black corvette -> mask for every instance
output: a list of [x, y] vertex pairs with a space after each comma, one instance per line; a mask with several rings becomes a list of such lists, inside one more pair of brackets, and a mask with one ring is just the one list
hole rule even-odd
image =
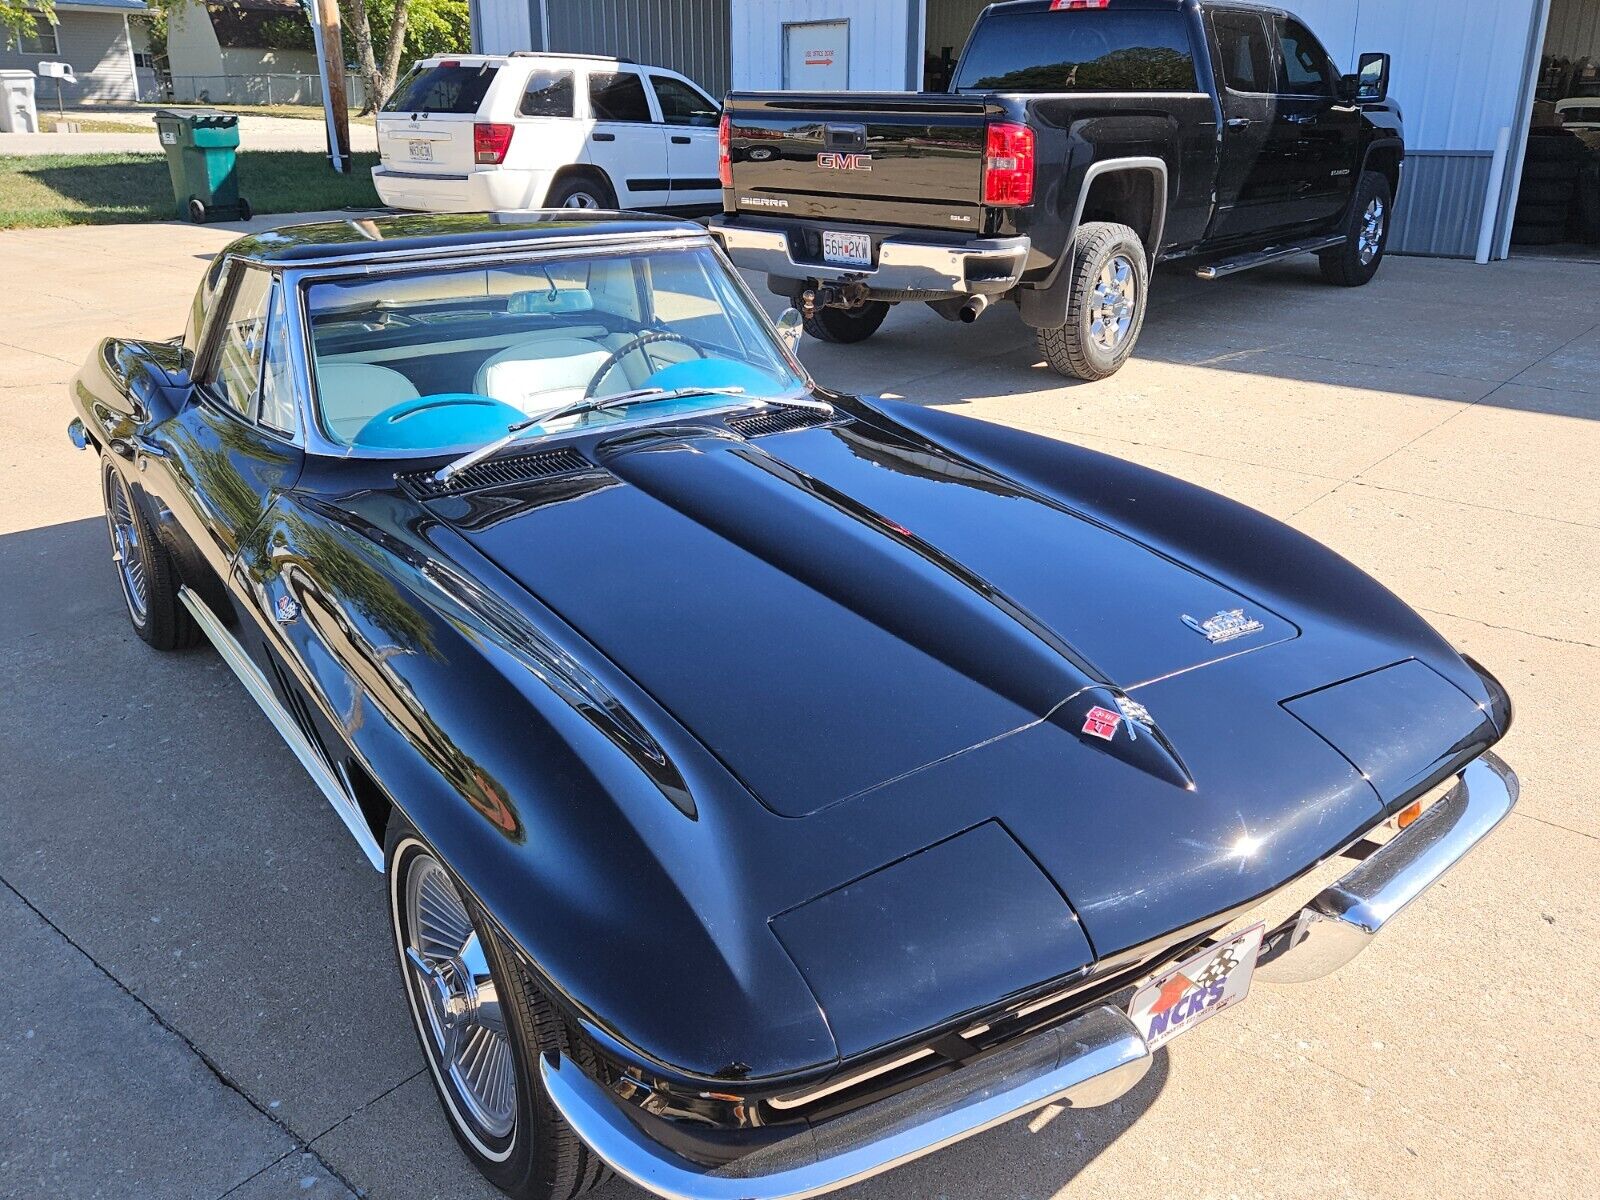
[[[661, 1196], [728, 1199], [820, 1195], [1046, 1104], [1096, 1106], [1126, 1093], [1167, 1040], [1244, 998], [1251, 980], [1314, 978], [1340, 965], [1494, 827], [1516, 801], [1516, 777], [1490, 751], [1512, 719], [1504, 690], [1385, 589], [1318, 544], [1239, 504], [1111, 457], [916, 405], [838, 395], [815, 384], [792, 355], [793, 313], [774, 328], [699, 226], [622, 214], [393, 217], [290, 228], [234, 242], [207, 272], [182, 339], [103, 342], [72, 384], [73, 439], [99, 454], [113, 554], [134, 629], [158, 650], [213, 642], [387, 880], [399, 963], [423, 1050], [457, 1138], [486, 1176], [518, 1197], [573, 1197], [611, 1168]], [[1349, 870], [1318, 893], [1304, 877], [1339, 854]], [[1239, 920], [1265, 904], [1281, 925]]]

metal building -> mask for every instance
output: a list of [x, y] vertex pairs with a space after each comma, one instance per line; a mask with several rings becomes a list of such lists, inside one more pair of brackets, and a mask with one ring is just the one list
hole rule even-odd
[[[1555, 181], [1551, 165], [1530, 165], [1530, 193], [1519, 206], [1530, 134], [1536, 134], [1532, 158], [1550, 159], [1557, 148], [1536, 135], [1561, 132], [1557, 106], [1564, 97], [1600, 96], [1600, 0], [1279, 0], [1309, 23], [1343, 70], [1351, 70], [1362, 51], [1387, 51], [1393, 55], [1392, 92], [1406, 115], [1408, 156], [1390, 247], [1399, 252], [1479, 258], [1505, 258], [1519, 229], [1524, 242], [1533, 240], [1532, 214], [1581, 243], [1594, 231], [1588, 175]], [[490, 51], [542, 48], [621, 54], [679, 69], [717, 94], [727, 88], [942, 89], [985, 0], [471, 0], [476, 46]], [[1562, 227], [1561, 202], [1572, 207], [1569, 223]]]

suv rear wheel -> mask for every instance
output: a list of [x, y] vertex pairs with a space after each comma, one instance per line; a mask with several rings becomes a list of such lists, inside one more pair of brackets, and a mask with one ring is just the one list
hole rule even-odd
[[573, 173], [555, 181], [546, 197], [544, 208], [615, 209], [617, 202], [608, 185], [601, 178], [585, 173]]
[[1319, 255], [1322, 274], [1327, 282], [1346, 287], [1361, 286], [1370, 281], [1380, 265], [1386, 246], [1392, 202], [1392, 193], [1387, 179], [1380, 173], [1368, 171], [1361, 176], [1346, 225], [1344, 242], [1336, 248]]
[[1106, 222], [1086, 222], [1077, 229], [1070, 264], [1073, 274], [1065, 324], [1036, 330], [1037, 348], [1050, 367], [1063, 376], [1089, 381], [1105, 378], [1118, 371], [1129, 357], [1141, 331], [1147, 306], [1149, 272], [1144, 244], [1136, 232], [1126, 225]]

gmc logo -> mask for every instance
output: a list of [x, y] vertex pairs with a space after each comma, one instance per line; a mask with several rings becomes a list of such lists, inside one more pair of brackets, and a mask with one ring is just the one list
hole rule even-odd
[[817, 163], [819, 167], [826, 169], [852, 171], [872, 171], [872, 159], [870, 154], [860, 153], [821, 152], [817, 156]]

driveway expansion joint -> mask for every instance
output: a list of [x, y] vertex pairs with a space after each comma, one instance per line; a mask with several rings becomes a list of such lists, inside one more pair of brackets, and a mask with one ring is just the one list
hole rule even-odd
[[[197, 1058], [223, 1087], [236, 1094], [253, 1110], [279, 1130], [293, 1143], [295, 1147], [261, 1169], [270, 1169], [292, 1153], [309, 1153], [320, 1167], [354, 1195], [362, 1194], [357, 1188], [269, 1109], [261, 1104], [229, 1076], [218, 1063], [183, 1032], [168, 1021], [153, 1007], [101, 963], [4, 877], [0, 875], [0, 886], [10, 893], [41, 922], [110, 981], [117, 989], [133, 1001], [163, 1030], [175, 1038]], [[228, 1190], [233, 1191], [261, 1173], [257, 1171]]]

